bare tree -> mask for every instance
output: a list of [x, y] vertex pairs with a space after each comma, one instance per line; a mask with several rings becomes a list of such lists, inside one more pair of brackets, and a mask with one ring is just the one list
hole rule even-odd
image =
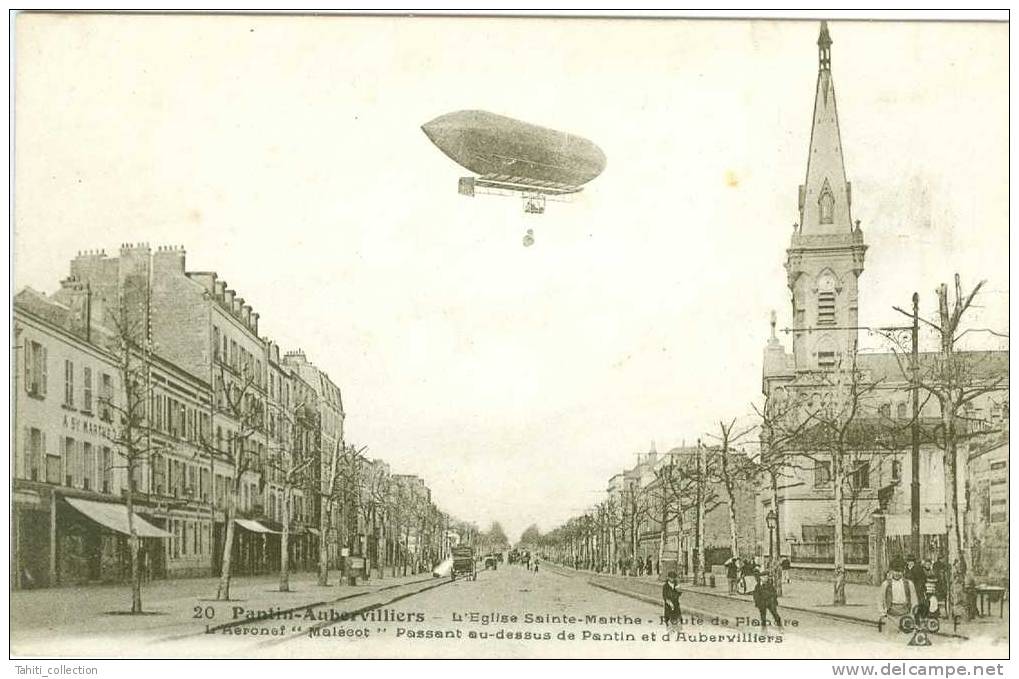
[[371, 532], [375, 554], [375, 563], [378, 577], [382, 579], [386, 556], [386, 547], [384, 537], [389, 519], [388, 515], [391, 479], [389, 475], [381, 465], [376, 463], [372, 465], [364, 480], [364, 497], [361, 504], [361, 508], [365, 524]]
[[619, 546], [621, 534], [625, 529], [626, 519], [623, 509], [623, 504], [613, 496], [608, 498], [603, 504], [603, 514], [609, 541], [609, 562], [610, 572], [615, 573], [619, 570]]
[[691, 551], [687, 555], [695, 584], [703, 584], [705, 563], [704, 554], [704, 518], [721, 504], [713, 478], [712, 463], [699, 440], [694, 455], [670, 455], [670, 463], [660, 468], [659, 478], [668, 510], [666, 516], [677, 519], [679, 534], [686, 535], [686, 514], [692, 512], [694, 537]]
[[[145, 338], [147, 325], [145, 314], [133, 312], [128, 293], [123, 293], [120, 298], [118, 310], [107, 317], [113, 326], [114, 336], [110, 338], [109, 347], [116, 357], [118, 377], [123, 389], [123, 401], [116, 398], [113, 393], [102, 393], [98, 400], [100, 409], [107, 411], [112, 426], [106, 436], [119, 459], [119, 464], [111, 464], [107, 469], [125, 469], [127, 480], [125, 494], [129, 535], [128, 540], [131, 575], [131, 613], [142, 613], [140, 552], [141, 540], [137, 531], [134, 504], [138, 478], [152, 459], [163, 451], [162, 447], [152, 443], [152, 427], [148, 405], [151, 391], [149, 346]], [[143, 294], [147, 302], [147, 286]]]
[[[291, 517], [290, 512], [295, 490], [304, 487], [309, 469], [318, 461], [317, 440], [316, 431], [318, 426], [317, 413], [305, 404], [301, 403], [293, 408], [290, 414], [290, 432], [283, 432], [282, 440], [275, 447], [270, 449], [267, 466], [279, 482], [282, 488], [280, 563], [279, 592], [290, 592], [289, 579], [290, 572], [289, 543]], [[287, 423], [281, 418], [278, 426], [285, 427]]]
[[846, 365], [841, 363], [832, 370], [815, 373], [811, 385], [801, 385], [799, 403], [783, 413], [786, 417], [766, 423], [771, 446], [781, 441], [780, 450], [787, 454], [792, 452], [812, 461], [825, 481], [830, 480], [833, 495], [834, 553], [833, 604], [845, 605], [846, 490], [859, 485], [860, 466], [873, 456], [876, 445], [872, 429], [873, 419], [866, 421], [868, 399], [880, 386], [880, 380], [865, 380], [853, 354]]
[[743, 489], [753, 477], [753, 470], [747, 457], [735, 448], [758, 428], [755, 424], [737, 431], [735, 418], [727, 423], [721, 419], [718, 424], [718, 434], [708, 435], [716, 443], [708, 448], [711, 456], [718, 461], [713, 467], [715, 477], [725, 491], [725, 501], [728, 511], [731, 556], [734, 558], [739, 556], [736, 504], [738, 492]]
[[[760, 450], [751, 470], [770, 490], [770, 505], [776, 516], [776, 521], [780, 521], [779, 502], [779, 485], [793, 478], [806, 467], [803, 459], [796, 455], [796, 447], [804, 431], [814, 421], [810, 415], [804, 413], [798, 400], [789, 397], [784, 388], [773, 389], [768, 395], [763, 408], [753, 406], [760, 420]], [[780, 558], [772, 562], [772, 581], [779, 596], [783, 595]]]
[[[983, 395], [1008, 389], [1007, 367], [985, 365], [990, 359], [986, 352], [957, 352], [956, 343], [969, 332], [985, 332], [1002, 338], [1008, 335], [984, 328], [962, 329], [963, 320], [986, 281], [981, 281], [968, 292], [963, 291], [960, 277], [957, 273], [954, 277], [954, 299], [950, 299], [947, 285], [943, 284], [937, 288], [938, 312], [936, 321], [920, 318], [921, 322], [933, 329], [938, 339], [939, 350], [935, 355], [928, 354], [917, 368], [915, 378], [920, 389], [938, 401], [941, 421], [932, 433], [932, 439], [942, 452], [943, 458], [945, 496], [947, 505], [946, 520], [949, 559], [952, 565], [952, 573], [948, 604], [951, 615], [964, 599], [964, 590], [968, 565], [965, 556], [965, 526], [960, 512], [958, 472], [959, 445], [967, 439], [984, 434], [971, 426], [965, 412], [967, 405]], [[913, 371], [900, 344], [895, 353], [904, 376], [912, 380]], [[909, 313], [895, 306], [896, 311], [912, 317]], [[968, 607], [963, 607], [965, 615], [969, 615]]]
[[217, 383], [214, 387], [216, 407], [226, 415], [236, 429], [228, 428], [224, 438], [219, 428], [214, 439], [209, 431], [200, 436], [200, 446], [213, 459], [219, 459], [224, 462], [229, 473], [226, 483], [225, 531], [220, 579], [216, 596], [216, 600], [229, 600], [232, 571], [232, 556], [238, 500], [241, 494], [244, 474], [262, 463], [250, 442], [256, 434], [262, 430], [264, 418], [264, 405], [255, 393], [256, 376], [246, 365], [242, 365], [237, 373], [231, 370], [229, 375], [225, 366], [220, 365]]
[[638, 556], [639, 531], [644, 522], [650, 517], [652, 509], [651, 497], [646, 488], [641, 488], [638, 481], [630, 481], [623, 495], [623, 511], [626, 518], [626, 526], [629, 530], [630, 546], [629, 560], [631, 569], [635, 567]]

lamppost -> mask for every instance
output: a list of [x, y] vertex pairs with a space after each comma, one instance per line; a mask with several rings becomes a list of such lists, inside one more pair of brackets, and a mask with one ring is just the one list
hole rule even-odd
[[773, 560], [774, 556], [775, 536], [775, 529], [777, 525], [777, 513], [772, 509], [766, 514], [766, 522], [769, 532], [769, 555]]

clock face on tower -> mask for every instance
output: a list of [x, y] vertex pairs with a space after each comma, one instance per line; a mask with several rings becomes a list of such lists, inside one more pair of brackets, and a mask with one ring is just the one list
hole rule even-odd
[[835, 292], [836, 282], [834, 275], [830, 272], [824, 272], [818, 280], [818, 292]]

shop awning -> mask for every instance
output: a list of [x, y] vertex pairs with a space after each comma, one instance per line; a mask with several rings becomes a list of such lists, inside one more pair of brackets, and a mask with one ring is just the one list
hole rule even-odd
[[278, 531], [275, 531], [254, 520], [246, 519], [235, 519], [235, 523], [249, 531], [259, 533], [279, 534]]
[[[103, 503], [75, 498], [65, 498], [68, 503], [78, 511], [102, 526], [126, 535], [130, 535], [127, 507], [121, 504]], [[169, 533], [149, 523], [136, 513], [133, 517], [133, 525], [138, 536], [144, 538], [167, 538], [172, 537]]]

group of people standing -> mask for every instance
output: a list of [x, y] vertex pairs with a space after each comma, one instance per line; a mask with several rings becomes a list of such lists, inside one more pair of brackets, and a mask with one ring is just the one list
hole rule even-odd
[[[754, 604], [758, 611], [762, 628], [768, 624], [767, 616], [770, 612], [773, 623], [781, 627], [782, 620], [778, 610], [778, 595], [770, 574], [764, 570], [753, 560], [742, 560], [737, 558], [727, 560], [726, 565], [730, 588], [730, 593], [736, 593], [736, 583], [738, 579], [752, 574], [756, 578], [752, 596]], [[671, 629], [680, 629], [682, 618], [680, 602], [681, 591], [679, 587], [677, 573], [670, 570], [662, 590], [665, 624]]]
[[879, 607], [881, 615], [896, 618], [911, 615], [918, 619], [939, 617], [947, 597], [948, 583], [948, 568], [942, 559], [932, 562], [930, 558], [926, 558], [919, 562], [911, 555], [905, 558], [896, 557], [891, 560], [888, 573], [879, 593]]
[[649, 555], [643, 559], [639, 557], [635, 557], [631, 563], [625, 558], [621, 557], [617, 560], [616, 565], [618, 572], [624, 574], [629, 573], [636, 576], [648, 576], [660, 574], [660, 563]]

